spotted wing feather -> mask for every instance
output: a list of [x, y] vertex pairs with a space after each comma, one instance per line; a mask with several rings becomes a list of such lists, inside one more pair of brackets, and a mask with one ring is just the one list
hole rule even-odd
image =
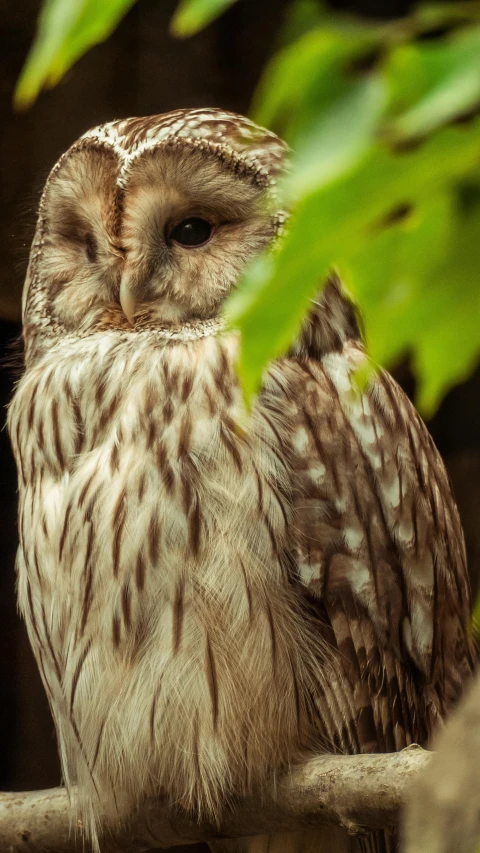
[[446, 471], [430, 436], [410, 402], [389, 374], [379, 373], [364, 392], [356, 391], [353, 375], [366, 361], [360, 345], [351, 341], [340, 350], [322, 357], [286, 362], [293, 429], [290, 450], [294, 483], [295, 529], [295, 553], [298, 577], [321, 617], [331, 628], [331, 639], [352, 695], [350, 705], [341, 709], [346, 720], [354, 709], [355, 719], [346, 727], [338, 747], [344, 751], [387, 751], [400, 749], [414, 741], [426, 743], [432, 730], [460, 694], [461, 686], [472, 669], [473, 653], [468, 633], [470, 598], [462, 530]]

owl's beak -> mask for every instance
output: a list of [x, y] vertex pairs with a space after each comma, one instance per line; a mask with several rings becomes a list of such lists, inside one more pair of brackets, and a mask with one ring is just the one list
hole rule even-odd
[[120, 304], [125, 315], [132, 326], [134, 325], [134, 319], [136, 304], [135, 298], [131, 291], [127, 276], [124, 274], [121, 279], [119, 296]]

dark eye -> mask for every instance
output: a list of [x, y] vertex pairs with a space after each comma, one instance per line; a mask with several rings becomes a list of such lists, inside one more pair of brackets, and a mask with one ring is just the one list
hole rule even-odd
[[197, 247], [207, 242], [210, 238], [213, 231], [213, 227], [210, 223], [203, 219], [195, 217], [191, 217], [180, 222], [173, 230], [170, 235], [171, 239], [180, 244], [187, 247]]

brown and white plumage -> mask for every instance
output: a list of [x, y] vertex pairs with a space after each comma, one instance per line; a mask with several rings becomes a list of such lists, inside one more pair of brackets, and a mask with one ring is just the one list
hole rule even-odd
[[[93, 837], [102, 823], [122, 821], [142, 799], [163, 790], [173, 803], [216, 818], [240, 795], [272, 785], [276, 775], [311, 751], [358, 752], [396, 750], [414, 741], [424, 743], [457, 696], [473, 664], [467, 626], [470, 603], [462, 532], [444, 468], [421, 420], [389, 374], [381, 373], [361, 395], [352, 387], [352, 374], [365, 360], [353, 310], [336, 280], [329, 283], [288, 356], [272, 365], [250, 420], [245, 421], [235, 369], [238, 336], [224, 331], [218, 313], [249, 259], [272, 241], [284, 217], [275, 211], [275, 183], [286, 147], [278, 138], [236, 115], [213, 110], [195, 110], [111, 123], [86, 134], [60, 160], [46, 183], [24, 296], [26, 371], [10, 408], [9, 427], [19, 472], [20, 500], [19, 599], [54, 716], [66, 785], [79, 785], [79, 807]], [[232, 843], [231, 850], [310, 851], [322, 841], [330, 851], [393, 850], [389, 837], [353, 842], [336, 830]], [[206, 244], [188, 249], [171, 238], [177, 223], [196, 216], [213, 225]]]

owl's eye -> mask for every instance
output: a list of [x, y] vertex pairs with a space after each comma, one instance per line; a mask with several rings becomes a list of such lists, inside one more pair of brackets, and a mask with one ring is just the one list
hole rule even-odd
[[198, 247], [209, 241], [213, 231], [213, 226], [207, 221], [203, 219], [195, 217], [191, 217], [184, 220], [177, 225], [170, 234], [170, 239], [186, 247]]

